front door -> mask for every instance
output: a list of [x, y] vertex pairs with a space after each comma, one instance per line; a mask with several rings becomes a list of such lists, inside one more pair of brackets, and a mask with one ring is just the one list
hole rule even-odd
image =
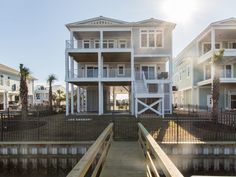
[[209, 94], [207, 96], [207, 107], [211, 108], [212, 106], [212, 96], [213, 95]]
[[142, 72], [144, 72], [146, 79], [155, 79], [155, 66], [142, 66], [141, 68]]

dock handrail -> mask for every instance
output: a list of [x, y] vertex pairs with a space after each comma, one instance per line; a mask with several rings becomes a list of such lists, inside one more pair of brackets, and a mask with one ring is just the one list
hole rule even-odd
[[159, 177], [160, 176], [158, 172], [157, 166], [155, 163], [157, 160], [158, 164], [165, 175], [165, 176], [170, 177], [184, 177], [174, 164], [168, 157], [162, 149], [141, 123], [138, 123], [138, 135], [139, 141], [141, 145], [147, 160], [147, 173], [151, 176]]
[[[99, 171], [99, 170], [105, 159], [112, 140], [113, 134], [113, 123], [110, 123], [105, 129], [102, 133], [88, 150], [67, 176], [68, 177], [84, 177], [88, 172], [92, 165], [94, 167], [91, 173], [91, 177], [95, 177]], [[97, 162], [96, 163], [96, 164], [93, 163]]]

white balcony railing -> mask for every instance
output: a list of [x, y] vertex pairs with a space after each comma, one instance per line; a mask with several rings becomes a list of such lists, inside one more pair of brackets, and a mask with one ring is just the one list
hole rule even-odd
[[[114, 68], [115, 69], [103, 69], [103, 73], [102, 71], [101, 76], [103, 78], [127, 78], [131, 77], [131, 69], [129, 68], [123, 69], [122, 71], [118, 69]], [[98, 69], [74, 69], [74, 71], [69, 71], [69, 78], [98, 78]]]
[[106, 49], [127, 49], [131, 48], [131, 40], [115, 40], [111, 39], [111, 40], [108, 39], [103, 41], [103, 46], [100, 47], [100, 40], [66, 40], [66, 48], [69, 49], [97, 49], [101, 48]]
[[135, 79], [138, 80], [142, 80], [143, 78], [143, 73], [145, 76], [146, 80], [164, 80], [169, 79], [169, 75], [168, 72], [152, 73], [145, 72], [143, 71], [139, 72], [141, 71], [136, 71], [135, 74]]

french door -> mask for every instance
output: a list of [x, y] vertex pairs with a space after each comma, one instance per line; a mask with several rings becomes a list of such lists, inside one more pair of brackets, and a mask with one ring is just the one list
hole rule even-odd
[[142, 72], [144, 72], [146, 79], [155, 79], [155, 66], [142, 66], [141, 69]]

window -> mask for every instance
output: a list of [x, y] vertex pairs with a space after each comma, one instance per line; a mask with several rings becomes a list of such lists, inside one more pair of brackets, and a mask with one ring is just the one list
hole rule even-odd
[[4, 81], [4, 76], [2, 74], [0, 77], [0, 85], [2, 85], [3, 87]]
[[98, 67], [96, 66], [87, 66], [87, 77], [98, 77]]
[[206, 80], [211, 78], [211, 65], [205, 65], [205, 80]]
[[103, 40], [103, 48], [115, 48], [115, 41], [113, 40]]
[[141, 33], [141, 47], [147, 47], [147, 33], [144, 33], [147, 31], [145, 30], [146, 31], [142, 30]]
[[232, 49], [236, 49], [236, 42], [233, 42], [232, 45]]
[[231, 78], [232, 74], [232, 66], [230, 65], [226, 65], [225, 68], [225, 77], [227, 78]]
[[141, 69], [143, 73], [144, 71], [144, 74], [147, 80], [148, 79], [155, 79], [155, 66], [142, 66]]
[[141, 47], [148, 47], [153, 48], [158, 47], [156, 48], [160, 47], [163, 47], [163, 35], [162, 37], [163, 33], [162, 30], [141, 30], [140, 35], [141, 35], [140, 37], [141, 43]]
[[10, 77], [8, 77], [7, 82], [7, 86], [10, 86]]
[[125, 66], [123, 65], [118, 65], [118, 75], [120, 76], [122, 76], [126, 73], [124, 72]]
[[36, 93], [36, 99], [39, 100], [40, 100], [40, 94], [38, 93]]
[[108, 48], [114, 48], [115, 47], [115, 43], [114, 40], [108, 40]]
[[90, 48], [90, 40], [84, 40], [83, 43], [83, 48]]
[[236, 95], [231, 95], [231, 109], [236, 109]]
[[127, 48], [127, 44], [126, 40], [119, 40], [119, 48]]
[[103, 48], [108, 48], [108, 41], [107, 40], [103, 40]]
[[212, 96], [213, 95], [209, 94], [207, 96], [207, 105], [208, 107], [212, 107]]
[[100, 41], [99, 40], [95, 40], [94, 42], [95, 48], [100, 48]]
[[190, 65], [188, 65], [187, 68], [187, 77], [190, 77]]

